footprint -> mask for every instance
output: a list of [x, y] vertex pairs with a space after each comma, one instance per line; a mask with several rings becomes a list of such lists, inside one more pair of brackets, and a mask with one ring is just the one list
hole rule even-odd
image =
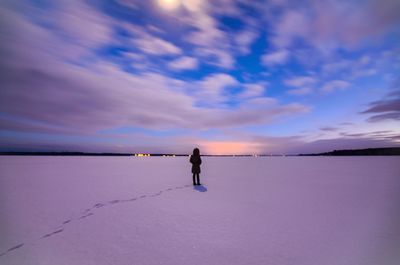
[[24, 244], [22, 243], [20, 244], [15, 246], [7, 250], [7, 252], [15, 250], [22, 247]]
[[160, 191], [156, 193], [150, 196], [153, 197], [160, 196], [161, 195], [163, 191]]
[[63, 229], [58, 229], [60, 230], [57, 230], [51, 233], [45, 235], [41, 238], [47, 238], [56, 234], [63, 232]]
[[15, 246], [8, 249], [7, 251], [0, 254], [0, 257], [6, 254], [11, 251], [21, 248], [24, 244], [25, 243], [21, 243], [21, 244]]
[[[104, 203], [97, 203], [92, 206], [92, 208], [85, 209], [82, 216], [77, 219], [80, 220], [91, 216], [95, 214], [89, 211], [93, 210], [95, 208], [100, 208], [106, 206], [106, 204]], [[191, 187], [193, 185], [187, 184], [187, 185], [181, 186], [177, 186], [173, 188], [169, 188], [164, 190], [162, 190], [152, 195], [149, 195], [149, 197], [153, 197], [160, 196], [163, 192], [175, 190], [173, 189], [182, 189], [187, 187]], [[114, 204], [122, 202], [128, 202], [135, 201], [139, 199], [148, 197], [148, 195], [142, 195], [139, 197], [134, 197], [130, 199], [120, 200], [112, 200], [107, 203]], [[3, 256], [9, 252], [20, 248], [25, 245], [22, 243], [20, 244], [15, 246], [8, 249], [6, 252], [0, 253], [0, 257]], [[41, 237], [43, 238], [47, 238], [59, 233], [63, 232], [64, 229], [59, 229], [45, 235]], [[62, 225], [65, 225], [73, 221], [72, 219], [69, 219], [62, 222]]]
[[63, 232], [63, 229], [60, 229], [55, 231], [51, 234], [55, 234]]
[[89, 214], [81, 216], [79, 219], [80, 220], [88, 217], [94, 215], [93, 213], [89, 213]]

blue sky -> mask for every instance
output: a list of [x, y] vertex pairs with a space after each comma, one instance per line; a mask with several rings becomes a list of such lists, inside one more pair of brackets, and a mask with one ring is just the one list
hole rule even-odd
[[0, 90], [0, 150], [15, 150], [131, 152], [139, 153], [158, 152], [189, 153], [194, 146], [200, 147], [203, 153], [216, 154], [247, 153], [273, 154], [329, 151], [335, 149], [399, 146], [400, 141], [400, 45], [400, 3], [394, 0], [346, 1], [291, 1], [279, 0], [261, 1], [227, 0], [205, 1], [194, 0], [114, 1], [3, 1], [0, 5], [1, 24], [0, 65], [2, 86]]

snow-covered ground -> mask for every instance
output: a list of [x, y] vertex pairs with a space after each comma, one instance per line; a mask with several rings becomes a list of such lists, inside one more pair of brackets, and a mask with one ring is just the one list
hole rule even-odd
[[0, 157], [0, 265], [41, 265], [164, 264], [217, 264], [234, 264], [355, 265], [400, 264], [400, 157], [323, 157], [203, 158], [201, 180], [204, 185], [196, 190], [191, 184], [190, 166], [186, 157]]

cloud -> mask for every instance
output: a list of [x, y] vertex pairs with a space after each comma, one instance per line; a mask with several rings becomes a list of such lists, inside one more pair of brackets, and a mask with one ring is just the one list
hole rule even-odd
[[282, 6], [280, 14], [270, 19], [273, 34], [270, 39], [271, 43], [276, 49], [293, 48], [300, 40], [323, 54], [328, 54], [340, 48], [344, 48], [350, 50], [361, 46], [368, 41], [392, 32], [398, 32], [398, 27], [400, 24], [400, 18], [397, 14], [400, 10], [400, 6], [399, 1], [391, 0], [352, 1], [348, 2], [326, 0], [328, 1], [310, 0], [307, 4], [307, 8], [294, 4]]
[[339, 128], [328, 126], [324, 127], [321, 127], [320, 130], [329, 132], [333, 131], [337, 131], [338, 129]]
[[[238, 53], [245, 56], [251, 52], [250, 48], [259, 35], [256, 25], [259, 21], [250, 16], [239, 7], [244, 4], [237, 1], [227, 0], [206, 1], [190, 0], [185, 0], [181, 2], [184, 10], [187, 11], [177, 14], [171, 14], [184, 23], [186, 28], [184, 40], [188, 42], [194, 46], [194, 50], [197, 55], [203, 59], [204, 63], [227, 69], [233, 69], [236, 62], [235, 57]], [[219, 19], [222, 17], [229, 17], [239, 21], [243, 24], [241, 28], [231, 32], [224, 30], [224, 26]]]
[[233, 56], [231, 53], [232, 47], [231, 47], [229, 35], [219, 28], [217, 20], [212, 16], [212, 12], [229, 12], [230, 8], [220, 9], [215, 8], [206, 1], [194, 1], [183, 1], [182, 3], [188, 12], [189, 15], [178, 18], [194, 29], [187, 32], [186, 41], [196, 46], [195, 50], [199, 56], [204, 57], [206, 62], [224, 68], [232, 68], [235, 61]]
[[317, 83], [317, 79], [313, 77], [307, 76], [297, 76], [295, 77], [291, 77], [293, 78], [283, 80], [283, 83], [288, 86], [295, 87], [294, 89], [291, 89], [287, 91], [288, 94], [293, 95], [298, 95], [296, 96], [309, 94], [313, 92], [313, 90], [312, 86], [316, 84]]
[[[109, 43], [113, 43], [112, 28], [115, 24], [114, 20], [98, 11], [98, 10], [81, 1], [62, 1], [41, 8], [27, 3], [16, 5], [4, 4], [0, 5], [0, 13], [2, 18], [0, 30], [1, 36], [15, 44], [5, 47], [6, 43], [3, 43], [3, 49], [7, 49], [7, 53], [13, 53], [24, 60], [32, 59], [33, 57], [44, 58], [51, 56], [56, 56], [60, 59], [72, 61], [76, 61], [83, 57], [87, 58], [93, 56], [96, 50]], [[25, 45], [27, 45], [32, 49], [26, 49]], [[64, 48], [60, 53], [60, 47]], [[20, 12], [24, 13], [22, 16]]]
[[327, 75], [332, 74], [334, 74], [340, 72], [345, 72], [349, 71], [352, 67], [352, 61], [343, 59], [338, 61], [326, 63], [322, 65], [322, 73]]
[[261, 59], [262, 64], [263, 64], [266, 66], [271, 66], [276, 65], [283, 64], [287, 62], [289, 58], [289, 51], [284, 49], [268, 53], [263, 55]]
[[[113, 66], [101, 67], [94, 71], [74, 66], [65, 65], [55, 73], [45, 69], [29, 70], [22, 70], [12, 69], [1, 67], [2, 72], [8, 74], [0, 76], [4, 88], [0, 91], [1, 101], [0, 111], [16, 117], [22, 117], [33, 122], [38, 122], [54, 126], [66, 132], [74, 131], [78, 133], [91, 134], [103, 129], [125, 126], [135, 126], [152, 129], [183, 128], [196, 129], [233, 127], [267, 123], [275, 118], [284, 115], [292, 115], [306, 112], [307, 108], [298, 104], [279, 105], [275, 104], [268, 104], [264, 101], [250, 103], [238, 109], [220, 109], [196, 108], [194, 103], [198, 98], [185, 95], [177, 87], [186, 85], [184, 82], [153, 73], [145, 73], [138, 75], [134, 75], [124, 72]], [[209, 96], [219, 95], [224, 88], [237, 84], [236, 80], [223, 74], [206, 77], [197, 89]], [[1, 125], [3, 129], [9, 128], [9, 123], [5, 122]], [[49, 131], [43, 126], [37, 126], [47, 132]], [[34, 93], [30, 93], [32, 87], [36, 88]]]
[[184, 70], [190, 70], [197, 69], [198, 67], [198, 61], [196, 58], [185, 56], [184, 56], [170, 62], [168, 65], [171, 69], [179, 71]]
[[305, 38], [309, 34], [310, 24], [309, 18], [302, 12], [296, 10], [288, 9], [283, 14], [279, 21], [276, 25], [275, 31], [275, 35], [272, 39], [272, 44], [276, 47], [281, 49], [288, 48], [292, 45], [292, 41], [297, 37], [301, 37]]
[[134, 9], [138, 9], [138, 5], [136, 0], [117, 0], [117, 3], [125, 7], [131, 8]]
[[[224, 94], [225, 89], [240, 84], [235, 78], [226, 74], [213, 74], [197, 82], [187, 82], [156, 73], [144, 72], [140, 74], [125, 72], [115, 65], [99, 57], [90, 64], [76, 64], [60, 59], [60, 51], [79, 49], [85, 55], [95, 47], [77, 46], [67, 41], [60, 41], [59, 37], [51, 29], [33, 23], [20, 14], [8, 12], [8, 21], [16, 22], [2, 29], [2, 36], [13, 41], [0, 43], [0, 50], [4, 55], [0, 63], [2, 89], [0, 91], [0, 111], [12, 117], [14, 121], [2, 120], [2, 129], [25, 131], [35, 127], [34, 131], [45, 133], [62, 133], [83, 135], [93, 135], [102, 130], [130, 126], [160, 130], [170, 128], [179, 128], [198, 129], [234, 127], [268, 123], [276, 117], [299, 114], [307, 111], [307, 107], [297, 104], [280, 105], [269, 99], [260, 99], [233, 109], [198, 107], [195, 103], [202, 100], [222, 102], [231, 94]], [[110, 27], [105, 32], [112, 32], [112, 22], [100, 20], [101, 24]], [[138, 37], [148, 36], [141, 29], [133, 28]], [[142, 60], [130, 51], [125, 57], [129, 57], [133, 60]], [[97, 45], [102, 45], [103, 37], [96, 40]], [[58, 48], [51, 52], [47, 49], [54, 46]], [[9, 27], [14, 29], [8, 32]], [[190, 91], [195, 91], [193, 96]]]
[[[303, 48], [313, 54], [317, 50], [324, 52], [344, 47], [349, 49], [390, 30], [398, 21], [393, 10], [399, 5], [391, 2], [392, 11], [379, 5], [374, 12], [369, 7], [378, 1], [349, 3], [329, 1], [325, 11], [313, 0], [306, 10], [288, 1], [273, 6], [265, 19], [256, 17], [251, 22], [246, 8], [239, 7], [264, 4], [251, 4], [246, 1], [181, 1], [182, 6], [173, 12], [163, 14], [142, 27], [124, 21], [108, 11], [103, 13], [93, 2], [63, 1], [44, 7], [28, 2], [14, 5], [4, 4], [0, 7], [1, 22], [0, 65], [0, 113], [0, 123], [3, 130], [18, 132], [22, 135], [45, 133], [62, 137], [81, 137], [82, 143], [88, 140], [84, 137], [126, 145], [130, 141], [143, 149], [156, 147], [151, 145], [152, 141], [160, 145], [159, 151], [169, 149], [158, 138], [134, 133], [128, 137], [114, 135], [100, 138], [101, 132], [126, 127], [132, 127], [157, 131], [180, 129], [189, 135], [204, 130], [224, 130], [249, 126], [264, 126], [281, 117], [300, 115], [309, 111], [309, 106], [296, 103], [287, 103], [265, 95], [266, 85], [257, 81], [257, 75], [250, 72], [246, 77], [235, 57], [250, 54], [256, 40], [265, 36], [271, 42], [261, 59], [263, 65], [270, 67], [268, 79], [282, 81], [289, 89], [287, 93], [293, 95], [305, 95], [316, 91], [316, 84], [328, 79], [321, 89], [326, 92], [349, 88], [350, 84], [341, 73], [357, 76], [374, 73], [378, 60], [368, 52], [353, 60], [333, 61], [331, 65], [322, 66], [323, 80], [316, 77], [318, 72], [305, 71], [296, 77], [292, 64], [282, 69], [272, 67], [287, 64]], [[344, 142], [340, 139], [309, 144], [299, 137], [269, 138], [259, 142], [249, 138], [229, 141], [222, 137], [216, 143], [230, 143], [238, 148], [249, 145], [251, 150], [270, 151], [299, 150], [305, 146], [311, 150], [351, 146], [356, 146], [362, 142]], [[371, 115], [368, 121], [399, 120], [397, 98], [392, 96], [370, 104], [363, 113]], [[155, 11], [142, 9], [153, 3], [123, 0], [118, 3], [130, 6], [130, 12]], [[176, 33], [182, 39], [170, 38], [168, 31], [161, 24], [172, 20], [181, 26]], [[190, 146], [195, 137], [188, 139], [169, 137], [165, 142]], [[268, 31], [262, 32], [259, 23], [269, 22]], [[237, 26], [226, 25], [221, 17], [231, 19]], [[371, 21], [361, 19], [371, 12], [376, 15]], [[252, 61], [255, 56], [243, 56], [239, 62], [243, 59]], [[375, 136], [358, 135], [374, 141]], [[183, 71], [199, 69], [198, 73]], [[282, 75], [294, 77], [281, 80]], [[213, 66], [224, 68], [217, 72]], [[250, 69], [257, 71], [258, 65]]]
[[[354, 79], [363, 77], [376, 75], [378, 73], [383, 72], [387, 72], [388, 69], [384, 69], [383, 65], [389, 63], [390, 59], [385, 57], [383, 54], [375, 54], [371, 53], [371, 55], [363, 55], [358, 58], [350, 59], [344, 59], [334, 60], [323, 64], [321, 68], [321, 74], [325, 77], [330, 77], [350, 79]], [[373, 61], [371, 57], [374, 57]]]
[[376, 115], [373, 116], [368, 119], [369, 122], [377, 122], [385, 120], [400, 120], [400, 112], [389, 112], [391, 113], [387, 113]]
[[327, 93], [332, 92], [336, 90], [343, 90], [348, 88], [349, 86], [350, 88], [350, 83], [346, 81], [342, 80], [333, 80], [324, 84], [322, 88], [322, 91]]
[[398, 139], [399, 135], [399, 134], [394, 131], [390, 130], [382, 130], [378, 131], [375, 131], [359, 133], [349, 133], [343, 132], [339, 134], [345, 137], [354, 137], [358, 138], [362, 137], [367, 138], [381, 139], [388, 140], [394, 140]]
[[288, 86], [299, 87], [314, 85], [317, 81], [315, 78], [307, 76], [298, 76], [288, 79], [284, 80], [284, 84]]
[[229, 86], [233, 86], [238, 84], [238, 81], [233, 77], [227, 74], [220, 73], [218, 74], [213, 74], [209, 76], [208, 76], [201, 81], [200, 81], [202, 89], [220, 93], [222, 89]]
[[334, 42], [338, 45], [350, 47], [358, 44], [366, 39], [380, 35], [394, 29], [399, 24], [400, 20], [396, 14], [400, 9], [400, 5], [398, 1], [388, 0], [381, 1], [375, 0], [371, 0], [373, 1], [348, 3], [344, 4], [340, 2], [330, 1], [314, 1], [314, 7], [316, 12], [316, 16], [313, 24], [316, 44], [320, 46], [329, 42]]
[[[144, 72], [139, 74], [124, 71], [118, 66], [98, 56], [95, 60], [78, 64], [62, 59], [63, 51], [79, 49], [80, 54], [91, 53], [112, 35], [113, 19], [103, 20], [104, 16], [100, 15], [101, 19], [97, 20], [101, 27], [107, 27], [106, 35], [81, 41], [78, 43], [92, 43], [88, 46], [74, 44], [81, 38], [85, 38], [84, 34], [76, 34], [77, 40], [63, 41], [49, 28], [32, 22], [21, 14], [14, 12], [7, 12], [7, 21], [16, 22], [1, 29], [3, 37], [13, 41], [0, 43], [0, 50], [3, 55], [0, 66], [2, 88], [0, 92], [0, 111], [19, 121], [18, 124], [9, 120], [2, 120], [1, 128], [22, 131], [33, 126], [37, 132], [75, 133], [79, 135], [95, 135], [101, 130], [131, 126], [160, 130], [170, 128], [178, 128], [197, 129], [233, 127], [267, 123], [277, 117], [284, 115], [294, 115], [307, 111], [307, 107], [297, 104], [280, 105], [262, 104], [244, 105], [233, 109], [198, 107], [195, 103], [202, 100], [221, 102], [231, 94], [224, 94], [225, 89], [240, 84], [235, 78], [226, 74], [213, 74], [197, 82], [189, 82], [172, 78], [158, 73]], [[150, 35], [141, 28], [128, 27], [137, 39], [152, 39]], [[162, 52], [175, 54], [178, 50], [168, 45], [162, 46]], [[142, 60], [130, 52], [124, 57], [129, 57], [133, 60]], [[49, 52], [49, 47], [57, 48]]]
[[239, 81], [230, 75], [222, 73], [213, 74], [205, 77], [204, 79], [197, 82], [197, 86], [193, 86], [196, 90], [194, 91], [197, 99], [200, 104], [206, 106], [217, 106], [222, 103], [226, 101], [229, 94], [223, 92], [227, 88], [239, 85]]
[[133, 45], [137, 48], [148, 54], [155, 55], [174, 55], [181, 54], [182, 50], [178, 47], [172, 43], [148, 33], [145, 28], [140, 27], [132, 24], [126, 24], [125, 28], [135, 37], [132, 40]]
[[258, 38], [259, 34], [257, 31], [251, 29], [247, 29], [240, 32], [236, 35], [234, 37], [235, 42], [241, 54], [246, 55], [250, 53], [251, 51], [250, 47], [253, 42]]
[[303, 87], [301, 88], [297, 88], [288, 90], [287, 93], [291, 95], [295, 95], [297, 96], [311, 94], [313, 91], [313, 89], [309, 87]]
[[363, 112], [364, 113], [376, 113], [385, 112], [396, 111], [400, 111], [400, 98], [396, 98], [394, 99], [390, 99], [377, 101], [370, 104], [371, 106], [370, 108]]
[[235, 59], [234, 58], [227, 50], [215, 48], [207, 47], [200, 47], [195, 49], [195, 51], [199, 56], [203, 57], [203, 62], [216, 66], [223, 68], [229, 69], [233, 69], [235, 63]]
[[209, 115], [204, 123], [205, 128], [223, 128], [252, 125], [256, 125], [267, 124], [279, 117], [290, 115], [298, 115], [309, 111], [308, 107], [300, 104], [294, 103], [283, 105], [275, 104], [277, 103], [275, 99], [265, 98], [260, 98], [252, 100], [242, 105], [240, 109], [236, 110], [222, 109], [210, 112]]
[[370, 107], [361, 113], [366, 114], [375, 114], [368, 119], [369, 122], [377, 122], [387, 120], [400, 120], [400, 92], [397, 90], [388, 94], [387, 97], [369, 104]]
[[253, 83], [251, 84], [243, 84], [244, 90], [239, 96], [242, 98], [260, 97], [264, 95], [266, 83]]

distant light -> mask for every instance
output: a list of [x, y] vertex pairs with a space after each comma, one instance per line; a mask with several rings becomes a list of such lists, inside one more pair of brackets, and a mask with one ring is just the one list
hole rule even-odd
[[140, 157], [146, 157], [151, 155], [149, 154], [144, 154], [138, 153], [140, 154], [135, 154], [135, 156]]
[[157, 0], [158, 3], [161, 8], [168, 10], [173, 10], [179, 7], [181, 3], [181, 1], [179, 0]]

